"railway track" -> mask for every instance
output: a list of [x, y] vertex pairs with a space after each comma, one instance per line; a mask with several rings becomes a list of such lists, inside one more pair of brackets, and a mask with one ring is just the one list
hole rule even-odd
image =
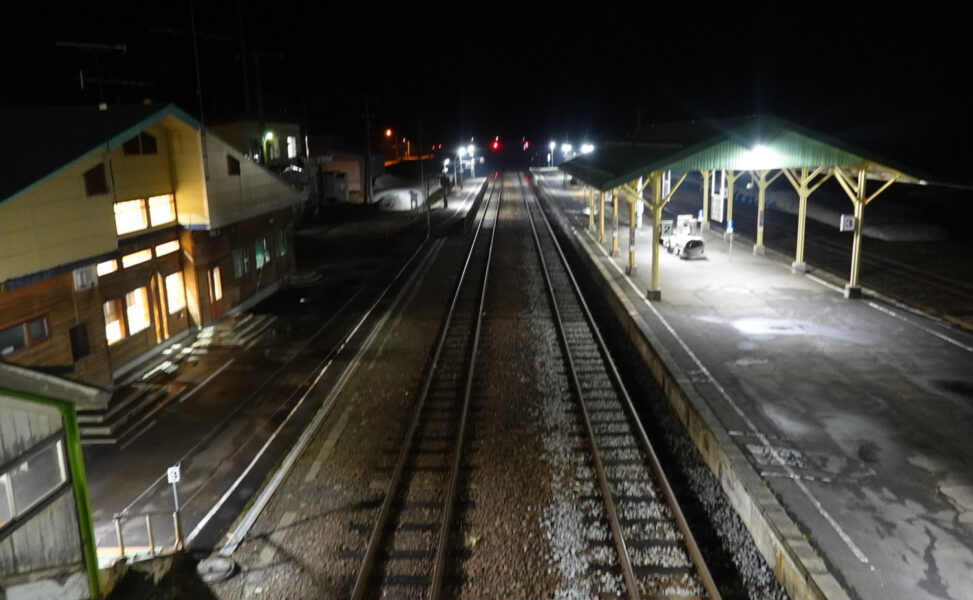
[[393, 471], [388, 489], [370, 538], [352, 593], [353, 600], [376, 597], [437, 599], [441, 597], [449, 556], [448, 546], [459, 484], [459, 472], [463, 454], [485, 295], [502, 192], [502, 179], [495, 178], [487, 201], [483, 203], [477, 227], [407, 432]]
[[532, 284], [544, 287], [559, 336], [564, 378], [572, 393], [577, 421], [583, 425], [585, 444], [572, 446], [578, 463], [585, 465], [577, 499], [589, 522], [578, 552], [592, 557], [586, 576], [601, 583], [592, 586], [602, 592], [621, 591], [630, 599], [667, 598], [721, 598], [597, 328], [542, 211], [519, 173], [514, 181], [500, 176], [494, 182], [480, 218], [390, 479], [390, 483], [370, 534], [351, 598], [440, 598], [449, 593], [459, 593], [455, 574], [464, 554], [453, 529], [459, 530], [455, 507], [462, 480], [461, 474], [471, 411], [471, 397], [480, 392], [474, 386], [495, 235], [499, 222], [504, 193], [520, 195], [533, 237], [532, 256], [517, 256], [519, 260], [538, 260], [545, 281]]
[[[519, 178], [521, 190], [529, 218], [561, 344], [566, 369], [582, 420], [601, 502], [593, 511], [612, 534], [601, 539], [602, 545], [612, 544], [614, 560], [606, 561], [600, 568], [620, 571], [629, 598], [721, 598], [649, 440], [637, 417], [633, 404], [555, 237], [551, 226], [527, 185]], [[603, 547], [594, 549], [595, 556], [611, 556]], [[597, 546], [599, 539], [588, 537]]]

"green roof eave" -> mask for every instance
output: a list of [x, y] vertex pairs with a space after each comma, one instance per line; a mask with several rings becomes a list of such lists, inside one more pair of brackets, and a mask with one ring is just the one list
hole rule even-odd
[[[867, 162], [871, 165], [870, 176], [881, 179], [899, 176], [901, 181], [916, 183], [923, 181], [891, 163], [817, 134], [809, 132], [775, 117], [761, 116], [733, 123], [724, 129], [714, 128], [712, 134], [689, 145], [670, 144], [665, 152], [660, 144], [609, 144], [590, 154], [577, 157], [561, 165], [563, 170], [601, 191], [607, 191], [658, 171], [678, 171], [730, 170], [738, 171], [827, 166], [855, 167]], [[646, 152], [646, 148], [655, 148], [657, 153]]]

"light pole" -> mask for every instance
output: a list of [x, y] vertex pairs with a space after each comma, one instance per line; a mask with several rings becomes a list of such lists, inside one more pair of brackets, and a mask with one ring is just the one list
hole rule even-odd
[[549, 149], [550, 151], [548, 156], [549, 162], [549, 167], [553, 167], [554, 154], [557, 146], [555, 141], [551, 141], [549, 144]]
[[463, 160], [466, 155], [466, 148], [461, 146], [458, 150], [460, 173], [463, 173]]
[[474, 153], [475, 149], [472, 144], [467, 147], [467, 151], [470, 156], [471, 173], [471, 177], [475, 178], [475, 168]]

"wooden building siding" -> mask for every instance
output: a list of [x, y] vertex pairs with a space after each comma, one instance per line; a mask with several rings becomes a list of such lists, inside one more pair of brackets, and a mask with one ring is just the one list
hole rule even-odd
[[34, 447], [40, 442], [63, 428], [61, 415], [58, 410], [50, 407], [25, 402], [19, 399], [0, 394], [0, 465], [8, 463]]
[[143, 131], [154, 138], [157, 146], [155, 154], [125, 154], [123, 147], [116, 147], [111, 152], [111, 173], [114, 186], [114, 202], [172, 193], [174, 189], [169, 149], [168, 132], [160, 125], [156, 125]]
[[23, 574], [55, 568], [61, 570], [66, 566], [76, 565], [79, 572], [84, 570], [77, 516], [76, 504], [72, 487], [68, 485], [61, 490], [53, 500], [10, 534], [0, 539], [0, 581]]
[[[271, 212], [220, 228], [218, 237], [204, 231], [192, 232], [194, 261], [194, 275], [198, 283], [198, 298], [202, 323], [206, 324], [220, 317], [222, 313], [247, 300], [266, 288], [283, 281], [294, 269], [293, 228], [290, 208]], [[215, 310], [211, 303], [209, 273], [216, 265], [220, 268], [223, 296], [223, 311]], [[260, 269], [256, 269], [255, 242], [262, 238], [266, 239], [270, 260]], [[235, 276], [233, 254], [236, 249], [245, 254], [248, 268], [239, 278]], [[276, 232], [283, 232], [286, 248], [284, 255], [280, 256], [277, 245]]]
[[[47, 317], [49, 336], [36, 344], [2, 358], [8, 362], [27, 367], [54, 367], [66, 378], [99, 387], [106, 387], [112, 384], [105, 337], [101, 297], [97, 287], [75, 292], [73, 275], [69, 272], [33, 284], [0, 293], [0, 329], [41, 316]], [[70, 328], [84, 323], [88, 338], [90, 353], [74, 363], [71, 349]]]

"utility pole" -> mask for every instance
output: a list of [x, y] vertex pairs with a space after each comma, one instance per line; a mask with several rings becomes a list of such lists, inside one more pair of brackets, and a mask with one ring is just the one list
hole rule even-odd
[[365, 119], [365, 127], [366, 131], [365, 142], [365, 158], [364, 171], [366, 183], [365, 190], [365, 204], [371, 203], [372, 195], [371, 158], [371, 142], [370, 123], [369, 100], [367, 93], [364, 97]]
[[199, 102], [200, 118], [200, 133], [202, 154], [204, 171], [204, 179], [209, 180], [208, 167], [208, 156], [206, 140], [206, 135], [203, 98], [202, 92], [198, 48], [196, 33], [194, 9], [192, 0], [190, 0], [190, 13], [194, 56], [197, 87], [197, 93]]

